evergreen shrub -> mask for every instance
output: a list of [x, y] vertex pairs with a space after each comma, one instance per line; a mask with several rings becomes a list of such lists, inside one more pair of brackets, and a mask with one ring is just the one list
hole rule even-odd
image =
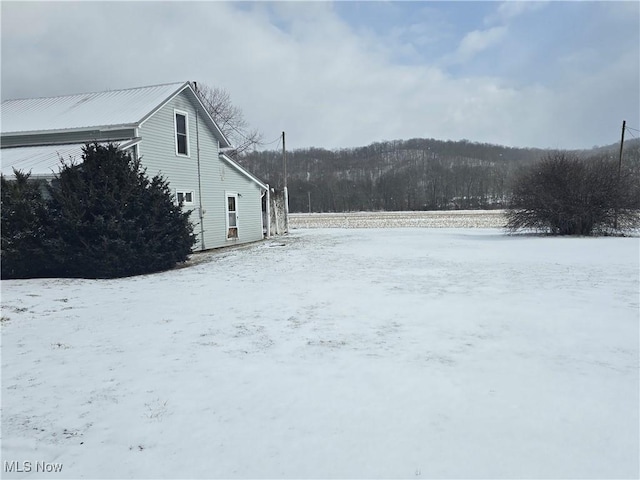
[[[149, 273], [168, 269], [187, 259], [195, 240], [188, 212], [182, 210], [182, 205], [176, 204], [167, 181], [158, 175], [149, 179], [139, 161], [112, 144], [104, 145], [95, 143], [84, 146], [81, 164], [63, 164], [58, 174], [47, 188], [49, 199], [45, 202], [44, 227], [37, 238], [46, 259], [45, 276], [91, 278], [112, 278]], [[3, 279], [31, 276], [22, 271], [6, 276], [3, 267]], [[13, 240], [15, 229], [5, 232], [3, 223], [3, 246], [5, 234]], [[6, 256], [3, 248], [3, 265]]]
[[1, 237], [0, 241], [1, 261], [1, 278], [30, 278], [47, 276], [51, 268], [50, 256], [46, 253], [47, 209], [47, 205], [42, 193], [45, 186], [43, 181], [31, 179], [30, 175], [14, 170], [15, 180], [9, 182], [4, 176], [0, 176], [0, 184]]

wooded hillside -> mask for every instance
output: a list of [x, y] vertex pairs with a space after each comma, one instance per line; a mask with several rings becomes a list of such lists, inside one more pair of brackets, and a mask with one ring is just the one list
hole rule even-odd
[[[290, 212], [341, 212], [345, 211], [479, 209], [502, 208], [510, 193], [512, 180], [518, 169], [544, 157], [551, 150], [515, 148], [465, 141], [443, 141], [432, 139], [413, 139], [378, 142], [364, 147], [333, 150], [312, 148], [287, 151], [287, 169]], [[247, 153], [237, 158], [238, 162], [274, 187], [281, 188], [283, 184], [283, 162], [281, 149]], [[638, 175], [640, 163], [640, 142], [636, 139], [625, 142], [624, 159], [625, 169], [631, 169]], [[617, 158], [619, 145], [614, 144], [586, 151], [574, 152], [583, 157], [602, 155]]]

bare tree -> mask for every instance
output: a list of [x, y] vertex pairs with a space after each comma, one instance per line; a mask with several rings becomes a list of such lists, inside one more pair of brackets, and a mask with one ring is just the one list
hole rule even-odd
[[234, 156], [246, 151], [252, 149], [261, 144], [262, 140], [262, 134], [256, 129], [251, 129], [240, 108], [233, 104], [231, 97], [228, 91], [222, 88], [216, 87], [211, 87], [205, 84], [193, 82], [192, 86], [207, 109], [209, 113], [216, 122], [224, 134], [231, 142], [234, 146], [234, 149], [228, 153]]

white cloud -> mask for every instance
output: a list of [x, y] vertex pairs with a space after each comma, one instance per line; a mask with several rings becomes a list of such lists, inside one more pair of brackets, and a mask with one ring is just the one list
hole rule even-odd
[[[421, 137], [460, 139], [524, 146], [572, 147], [608, 143], [609, 135], [604, 123], [612, 123], [630, 101], [618, 97], [632, 89], [638, 62], [629, 57], [626, 71], [623, 62], [581, 83], [563, 84], [556, 90], [534, 86], [514, 87], [505, 79], [459, 75], [455, 77], [430, 64], [399, 65], [393, 61], [393, 49], [402, 43], [389, 43], [387, 37], [356, 31], [337, 16], [330, 3], [260, 3], [238, 6], [231, 3], [213, 2], [177, 3], [163, 2], [55, 3], [21, 4], [4, 2], [2, 7], [2, 98], [52, 95], [139, 86], [175, 81], [192, 80], [226, 88], [251, 124], [260, 129], [269, 140], [286, 130], [289, 148], [314, 146], [332, 148], [362, 145], [385, 139]], [[469, 33], [458, 46], [457, 58], [469, 58], [489, 50], [505, 39], [505, 25]], [[617, 92], [605, 82], [614, 75], [627, 82]]]
[[454, 56], [454, 60], [458, 62], [466, 61], [475, 55], [486, 50], [491, 47], [499, 43], [505, 36], [507, 32], [507, 28], [503, 26], [499, 26], [484, 30], [476, 30], [468, 33], [462, 39]]
[[538, 10], [542, 8], [546, 5], [547, 1], [525, 1], [511, 0], [500, 3], [495, 12], [485, 18], [485, 24], [497, 23], [502, 24], [508, 23], [513, 19], [526, 13]]
[[484, 18], [484, 25], [497, 25], [492, 27], [484, 29], [479, 29], [469, 32], [463, 37], [454, 53], [445, 57], [445, 64], [466, 62], [478, 54], [487, 50], [494, 46], [498, 45], [505, 40], [508, 34], [508, 25], [514, 19], [526, 13], [538, 10], [545, 5], [544, 1], [514, 1], [501, 2], [496, 10]]

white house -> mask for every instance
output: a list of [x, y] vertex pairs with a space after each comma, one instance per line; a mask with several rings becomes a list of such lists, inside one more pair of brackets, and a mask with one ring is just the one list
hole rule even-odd
[[185, 208], [191, 210], [197, 241], [195, 249], [201, 250], [260, 240], [269, 227], [263, 224], [263, 197], [268, 195], [268, 187], [222, 152], [232, 145], [206, 110], [189, 82], [183, 82], [128, 89], [45, 98], [7, 100], [2, 102], [1, 119], [1, 150], [2, 174], [11, 178], [14, 168], [32, 174], [33, 178], [52, 179], [61, 164], [59, 159], [81, 161], [82, 147], [88, 142], [114, 142], [140, 159], [149, 176], [159, 173], [168, 180], [177, 200], [182, 200]]

